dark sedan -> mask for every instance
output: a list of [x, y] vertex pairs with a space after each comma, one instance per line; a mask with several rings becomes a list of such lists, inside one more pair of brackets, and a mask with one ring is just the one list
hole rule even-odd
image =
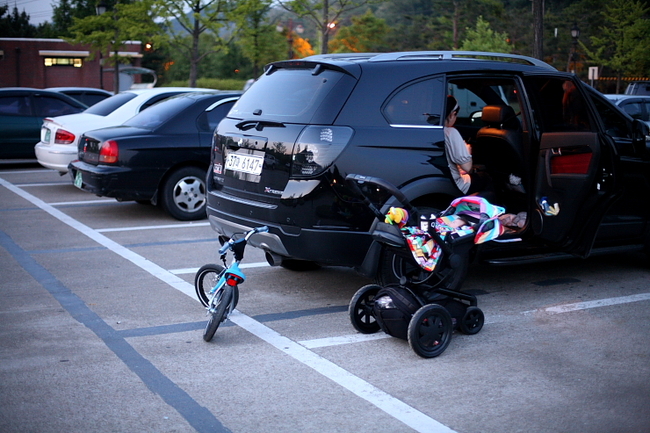
[[70, 163], [69, 172], [76, 187], [100, 196], [113, 197], [120, 201], [150, 202], [161, 205], [172, 217], [183, 221], [201, 219], [206, 216], [206, 195], [205, 180], [210, 158], [211, 139], [215, 128], [240, 96], [241, 92], [229, 91], [185, 93], [161, 102], [138, 114], [120, 126], [100, 129], [88, 132], [82, 136], [78, 148], [78, 159]]
[[85, 110], [87, 106], [69, 96], [60, 93], [30, 88], [2, 88], [0, 92], [0, 159], [6, 158], [35, 159], [34, 145], [39, 142], [44, 117], [50, 117], [78, 113]]

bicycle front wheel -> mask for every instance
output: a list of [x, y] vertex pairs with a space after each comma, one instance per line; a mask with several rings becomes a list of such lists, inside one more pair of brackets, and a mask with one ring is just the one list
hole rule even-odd
[[214, 298], [209, 307], [210, 317], [204, 331], [203, 338], [206, 342], [211, 341], [221, 322], [225, 321], [225, 314], [227, 309], [231, 302], [233, 294], [233, 287], [224, 284], [223, 288], [217, 290]]
[[224, 270], [223, 266], [216, 264], [206, 264], [199, 269], [195, 275], [195, 279], [194, 284], [196, 293], [198, 298], [204, 307], [208, 306], [210, 301], [208, 294], [216, 285], [220, 278]]

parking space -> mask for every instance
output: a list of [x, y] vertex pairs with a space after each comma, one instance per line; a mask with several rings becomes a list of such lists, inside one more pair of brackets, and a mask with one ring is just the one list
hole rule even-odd
[[203, 264], [217, 262], [218, 237], [205, 220], [186, 224], [172, 219], [157, 207], [98, 198], [75, 188], [68, 179], [46, 169], [1, 167], [0, 176], [0, 431], [268, 432], [346, 432], [370, 430], [380, 432], [558, 432], [638, 432], [650, 429], [650, 267], [646, 255], [633, 254], [512, 267], [473, 265], [464, 289], [476, 294], [487, 319], [484, 329], [474, 337], [455, 333], [447, 350], [437, 359], [421, 359], [404, 342], [381, 334], [367, 336], [355, 332], [348, 319], [347, 304], [357, 289], [370, 281], [345, 268], [326, 268], [302, 273], [268, 266], [261, 251], [249, 247], [244, 260], [247, 281], [240, 287], [239, 309], [208, 344], [201, 338], [206, 315], [193, 293], [194, 272]]

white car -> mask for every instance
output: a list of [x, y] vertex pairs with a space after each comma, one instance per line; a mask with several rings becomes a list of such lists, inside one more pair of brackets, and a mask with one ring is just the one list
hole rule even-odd
[[45, 167], [56, 170], [63, 174], [68, 173], [68, 164], [77, 158], [77, 147], [80, 137], [86, 132], [101, 128], [120, 125], [146, 108], [166, 98], [183, 93], [209, 90], [213, 89], [176, 87], [163, 87], [159, 88], [131, 90], [125, 91], [104, 100], [77, 114], [44, 119], [41, 131], [41, 141], [35, 145], [35, 151], [38, 162]]

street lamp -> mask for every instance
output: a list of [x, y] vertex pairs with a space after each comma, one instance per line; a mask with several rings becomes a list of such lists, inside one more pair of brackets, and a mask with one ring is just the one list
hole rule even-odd
[[572, 44], [573, 48], [572, 52], [573, 72], [575, 75], [576, 71], [577, 49], [578, 41], [580, 34], [580, 30], [577, 25], [578, 24], [574, 22], [573, 26], [570, 31], [572, 39], [573, 39]]
[[[103, 65], [102, 52], [100, 49], [99, 55], [100, 77], [100, 88], [104, 90], [103, 83]], [[98, 16], [101, 15], [106, 12], [107, 8], [107, 7], [103, 0], [96, 5], [96, 13]]]

